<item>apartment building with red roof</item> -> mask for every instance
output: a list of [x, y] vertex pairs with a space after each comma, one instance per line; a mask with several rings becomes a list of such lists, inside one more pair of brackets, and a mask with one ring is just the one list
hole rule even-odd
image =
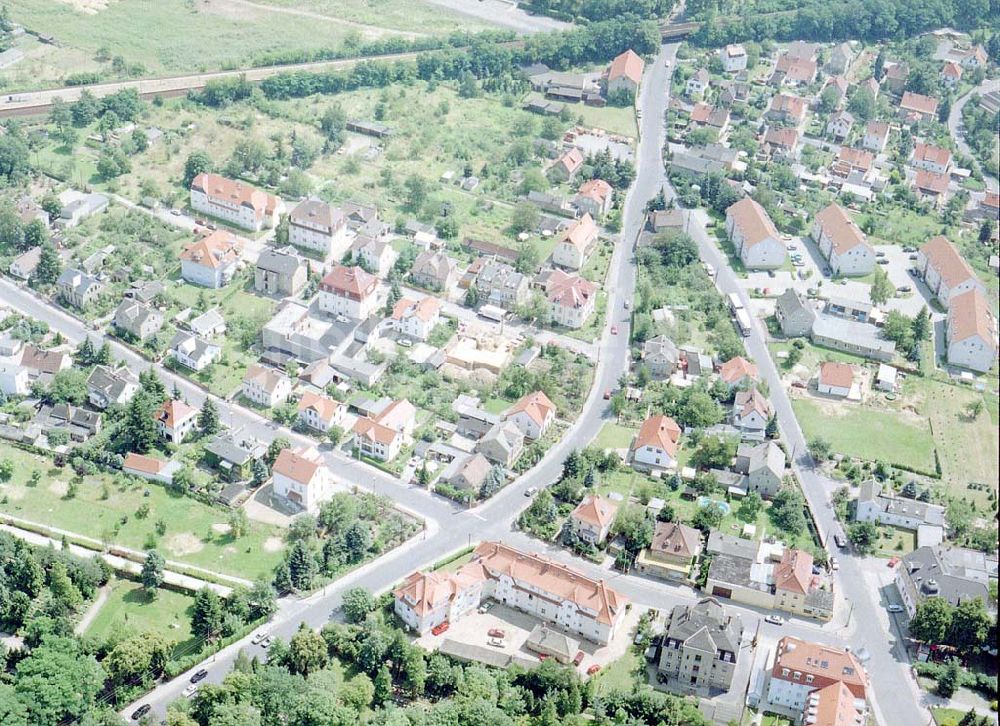
[[314, 430], [325, 433], [330, 431], [335, 426], [339, 426], [343, 423], [346, 406], [342, 403], [322, 394], [307, 391], [300, 397], [297, 406], [299, 420], [306, 426]]
[[556, 324], [575, 329], [581, 328], [594, 312], [598, 288], [595, 284], [577, 274], [568, 274], [555, 269], [549, 277], [545, 288], [551, 321]]
[[331, 472], [323, 463], [317, 452], [301, 449], [282, 449], [272, 467], [272, 480], [274, 494], [295, 504], [307, 511], [314, 513], [318, 511], [321, 504], [331, 498], [334, 492], [334, 484]]
[[870, 681], [865, 669], [855, 655], [850, 651], [810, 642], [794, 637], [786, 636], [778, 642], [770, 675], [766, 698], [768, 704], [807, 714], [813, 694], [823, 693], [824, 698], [833, 694], [823, 692], [828, 688], [840, 684], [849, 694], [858, 710], [863, 714], [867, 711], [867, 698]]
[[416, 408], [406, 399], [400, 399], [391, 403], [374, 416], [365, 416], [357, 419], [353, 429], [360, 454], [382, 461], [390, 461], [396, 457], [403, 445], [412, 435], [415, 426]]
[[223, 220], [241, 228], [255, 231], [276, 226], [285, 208], [284, 202], [279, 198], [242, 182], [232, 180], [214, 173], [200, 173], [193, 179], [190, 188], [190, 206], [196, 211]]
[[921, 272], [925, 282], [941, 304], [947, 308], [952, 297], [971, 289], [978, 289], [985, 294], [985, 288], [956, 247], [942, 234], [928, 241], [919, 251], [916, 266]]
[[318, 302], [319, 309], [331, 315], [342, 316], [356, 320], [366, 320], [378, 306], [378, 278], [367, 272], [359, 266], [347, 267], [343, 265], [336, 265], [320, 282]]
[[205, 287], [216, 289], [227, 285], [236, 272], [243, 252], [245, 240], [225, 230], [217, 230], [185, 247], [180, 256], [182, 277], [188, 282]]
[[726, 211], [726, 232], [745, 267], [749, 269], [776, 269], [784, 264], [786, 257], [786, 247], [772, 221], [762, 206], [750, 197], [746, 197], [732, 205]]
[[875, 269], [876, 255], [865, 234], [842, 206], [836, 203], [832, 203], [816, 214], [811, 233], [821, 252], [827, 259], [834, 274], [845, 276], [860, 276], [869, 274]]
[[556, 406], [543, 391], [535, 391], [524, 396], [506, 411], [504, 415], [506, 420], [514, 423], [525, 437], [534, 440], [541, 438], [551, 425], [555, 418], [556, 412]]
[[979, 288], [973, 288], [951, 296], [949, 305], [946, 332], [947, 348], [947, 359], [949, 364], [984, 373], [992, 368], [997, 355], [997, 325], [990, 308], [987, 298]]

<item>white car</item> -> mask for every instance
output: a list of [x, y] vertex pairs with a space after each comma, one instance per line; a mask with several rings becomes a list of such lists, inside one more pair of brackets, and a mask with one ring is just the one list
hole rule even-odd
[[538, 492], [537, 487], [529, 487], [524, 493], [524, 497], [531, 497], [535, 496]]
[[764, 619], [767, 623], [780, 626], [784, 624], [786, 620], [781, 616], [772, 614], [765, 617]]
[[836, 557], [829, 557], [830, 567], [832, 571], [839, 571], [840, 567], [839, 563]]
[[257, 645], [261, 643], [267, 637], [267, 633], [263, 631], [256, 633], [253, 637], [251, 641], [253, 645]]
[[188, 686], [183, 690], [182, 695], [186, 698], [191, 698], [198, 690], [199, 686], [193, 684]]
[[889, 604], [886, 609], [890, 613], [900, 613], [904, 611], [903, 606], [898, 604]]

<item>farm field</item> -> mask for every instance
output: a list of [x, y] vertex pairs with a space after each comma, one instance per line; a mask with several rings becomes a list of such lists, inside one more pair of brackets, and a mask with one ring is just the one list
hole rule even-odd
[[[9, 446], [1, 456], [11, 459], [15, 466], [13, 478], [0, 487], [0, 511], [85, 536], [139, 550], [156, 548], [168, 559], [247, 579], [269, 576], [280, 560], [283, 544], [279, 528], [252, 522], [246, 535], [236, 541], [227, 534], [227, 513], [189, 497], [172, 495], [163, 486], [153, 483], [136, 483], [107, 474], [83, 477], [76, 486], [75, 496], [69, 497], [73, 470], [53, 468], [50, 460]], [[30, 486], [31, 473], [37, 470], [43, 473], [37, 486]], [[156, 523], [161, 520], [167, 525], [163, 536], [156, 533]], [[149, 506], [148, 514], [140, 516], [139, 509]]]
[[[112, 80], [122, 77], [113, 72], [112, 58], [121, 56], [132, 77], [139, 77], [245, 67], [264, 60], [269, 54], [313, 53], [378, 39], [393, 38], [410, 39], [484, 27], [465, 17], [417, 0], [340, 0], [335, 4], [306, 0], [191, 0], [187, 2], [151, 0], [14, 0], [5, 3], [12, 19], [29, 30], [54, 36], [59, 46], [40, 43], [32, 37], [18, 42], [26, 58], [0, 74], [8, 89], [22, 89], [59, 84], [68, 74], [99, 71]], [[156, 33], [134, 32], [137, 27], [157, 27]]]

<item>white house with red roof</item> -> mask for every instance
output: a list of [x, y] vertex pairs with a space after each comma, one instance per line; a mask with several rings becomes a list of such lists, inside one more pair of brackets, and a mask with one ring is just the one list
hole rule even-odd
[[925, 282], [930, 290], [935, 294], [941, 304], [947, 308], [952, 297], [967, 290], [978, 289], [985, 293], [985, 288], [961, 254], [945, 236], [939, 235], [928, 241], [918, 252], [917, 269], [922, 271]]
[[869, 677], [860, 661], [851, 651], [806, 641], [795, 637], [787, 636], [778, 641], [776, 648], [766, 696], [766, 703], [798, 712], [805, 711], [812, 695], [831, 686], [842, 684], [850, 694], [862, 715], [867, 711], [867, 690], [870, 684]]
[[945, 62], [940, 73], [940, 77], [944, 85], [948, 88], [955, 88], [960, 82], [963, 74], [963, 70], [962, 66], [954, 62], [949, 61]]
[[177, 399], [169, 399], [163, 403], [154, 415], [158, 432], [161, 437], [173, 443], [180, 443], [194, 429], [198, 415], [198, 409], [188, 405], [185, 401]]
[[335, 488], [331, 472], [324, 464], [316, 452], [302, 449], [282, 449], [272, 467], [272, 482], [275, 495], [293, 502], [307, 511], [314, 513], [318, 511], [321, 504], [331, 498]]
[[873, 271], [876, 263], [876, 255], [865, 234], [842, 206], [836, 203], [832, 203], [816, 214], [811, 233], [820, 250], [829, 262], [835, 275], [850, 276], [866, 275]]
[[525, 437], [534, 440], [541, 438], [555, 420], [556, 406], [543, 391], [535, 391], [524, 396], [506, 411], [504, 415], [506, 420], [514, 423]]
[[300, 397], [297, 406], [299, 420], [306, 426], [316, 431], [327, 433], [335, 426], [339, 426], [343, 424], [346, 411], [346, 405], [327, 396], [308, 391]]
[[162, 460], [132, 452], [127, 454], [124, 460], [122, 469], [124, 473], [139, 477], [148, 480], [168, 484], [172, 481], [173, 474], [181, 468], [181, 464], [176, 461]]
[[630, 49], [614, 58], [606, 74], [606, 90], [609, 95], [618, 92], [626, 92], [634, 95], [637, 91], [641, 82], [645, 64], [642, 58]]
[[755, 386], [747, 390], [738, 391], [734, 399], [732, 411], [732, 425], [742, 431], [744, 438], [762, 438], [771, 414], [771, 408], [769, 403]]
[[582, 153], [578, 148], [574, 147], [565, 152], [553, 162], [547, 171], [548, 176], [553, 180], [558, 182], [569, 181], [575, 176], [584, 162], [584, 158]]
[[366, 320], [378, 306], [378, 279], [359, 266], [349, 267], [337, 264], [322, 280], [319, 287], [318, 305], [319, 309], [331, 315], [341, 315], [356, 320]]
[[951, 296], [949, 307], [946, 332], [947, 348], [947, 359], [949, 364], [980, 372], [987, 372], [992, 368], [997, 355], [997, 328], [996, 321], [990, 311], [988, 301], [980, 289], [973, 288]]
[[593, 545], [598, 545], [604, 542], [614, 522], [619, 506], [614, 502], [606, 498], [594, 495], [587, 495], [577, 506], [570, 515], [569, 520], [571, 529], [580, 539]]
[[854, 370], [849, 364], [833, 361], [824, 361], [820, 366], [817, 381], [817, 388], [820, 393], [836, 397], [843, 398], [849, 395], [854, 382]]
[[646, 419], [641, 426], [631, 448], [633, 468], [643, 471], [660, 472], [676, 467], [681, 427], [671, 418], [664, 415], [653, 415]]
[[406, 398], [391, 403], [375, 416], [366, 416], [358, 418], [353, 428], [357, 447], [361, 454], [382, 461], [390, 461], [398, 455], [404, 443], [412, 437], [416, 418], [416, 409]]
[[936, 116], [939, 102], [938, 99], [917, 93], [905, 91], [899, 106], [902, 114], [906, 120], [917, 121], [931, 120]]
[[720, 367], [719, 372], [719, 377], [730, 389], [751, 382], [759, 380], [757, 365], [740, 356], [736, 356], [723, 363]]
[[482, 599], [482, 579], [459, 572], [412, 572], [394, 592], [394, 612], [413, 631], [424, 634], [444, 622], [454, 622], [478, 607]]
[[546, 293], [551, 321], [556, 324], [575, 329], [581, 328], [594, 312], [597, 294], [597, 285], [576, 274], [567, 274], [559, 270], [554, 270], [546, 283]]
[[255, 231], [276, 226], [285, 208], [284, 203], [280, 198], [262, 191], [252, 186], [211, 173], [200, 173], [192, 180], [190, 191], [190, 203], [193, 210], [221, 219], [241, 228]]
[[786, 247], [767, 212], [756, 201], [748, 196], [729, 207], [726, 211], [726, 228], [727, 234], [745, 267], [749, 269], [776, 269], [784, 264], [786, 256]]
[[580, 219], [572, 221], [562, 234], [553, 249], [552, 256], [552, 263], [573, 270], [578, 270], [583, 267], [598, 237], [598, 229], [593, 219], [589, 213], [585, 213]]
[[876, 121], [874, 120], [867, 123], [862, 141], [863, 148], [876, 153], [882, 153], [885, 149], [888, 142], [890, 131], [889, 124], [883, 121]]
[[580, 187], [574, 201], [576, 207], [592, 217], [603, 218], [611, 211], [613, 198], [613, 189], [609, 183], [600, 179], [592, 179], [583, 183]]
[[244, 247], [244, 240], [224, 230], [217, 230], [189, 245], [180, 254], [182, 277], [190, 283], [214, 289], [227, 285], [237, 271]]
[[405, 336], [425, 342], [434, 328], [440, 321], [441, 304], [436, 297], [427, 296], [418, 301], [407, 298], [400, 299], [393, 308], [392, 315], [392, 323], [394, 328]]
[[951, 166], [952, 156], [949, 150], [935, 145], [922, 142], [917, 142], [914, 147], [910, 161], [911, 166], [940, 174], [947, 174]]

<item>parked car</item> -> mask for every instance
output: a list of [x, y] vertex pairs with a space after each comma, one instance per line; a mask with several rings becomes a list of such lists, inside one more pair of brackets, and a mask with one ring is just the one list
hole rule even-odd
[[831, 570], [838, 571], [840, 567], [839, 563], [836, 557], [830, 557], [829, 560]]
[[847, 544], [847, 541], [843, 534], [838, 532], [834, 536], [834, 540], [837, 546], [842, 549], [846, 548]]
[[876, 260], [877, 264], [883, 265], [887, 265], [889, 264], [889, 260], [885, 258], [880, 258]]
[[579, 666], [582, 661], [584, 657], [584, 653], [582, 650], [577, 652], [573, 659], [573, 666]]
[[273, 642], [273, 636], [268, 635], [262, 640], [260, 644], [262, 648], [267, 649]]
[[205, 220], [197, 218], [196, 217], [195, 222], [198, 225], [204, 226], [206, 224]]
[[431, 630], [432, 634], [436, 636], [441, 634], [449, 629], [450, 625], [448, 621], [444, 621], [437, 625]]
[[170, 209], [170, 214], [174, 216], [180, 216], [182, 212], [181, 211], [180, 209]]
[[602, 666], [595, 664], [590, 666], [587, 670], [587, 675], [593, 675], [599, 672]]
[[413, 342], [406, 338], [402, 338], [397, 341], [398, 345], [399, 345], [403, 347], [411, 347]]
[[186, 698], [190, 698], [196, 693], [199, 688], [199, 685], [189, 685], [182, 691], [182, 695]]
[[880, 251], [876, 251], [876, 257], [881, 258], [886, 256], [886, 255], [885, 251], [879, 250]]
[[131, 715], [131, 719], [134, 721], [138, 721], [144, 716], [151, 710], [151, 706], [148, 704], [143, 704], [136, 709]]
[[488, 630], [488, 634], [490, 637], [501, 638], [501, 639], [505, 637], [505, 631], [501, 629], [497, 628], [493, 628]]
[[779, 626], [783, 625], [785, 623], [785, 619], [781, 616], [774, 614], [768, 614], [764, 619], [767, 623]]
[[535, 496], [538, 492], [537, 487], [529, 487], [524, 493], [524, 497], [531, 497]]
[[908, 258], [909, 260], [914, 261], [918, 260], [919, 258], [917, 254], [910, 254]]
[[611, 389], [606, 389], [603, 396], [604, 400], [610, 400], [612, 396], [612, 394]]
[[624, 307], [625, 310], [629, 310], [631, 305], [630, 300], [626, 299], [625, 299], [623, 303]]
[[898, 604], [893, 603], [893, 604], [888, 605], [886, 609], [890, 613], [900, 613], [904, 611], [903, 606]]
[[492, 646], [500, 648], [504, 646], [504, 641], [499, 638], [488, 638], [488, 644]]
[[616, 325], [613, 325], [611, 328], [611, 334], [613, 335], [617, 335], [618, 333], [618, 329]]
[[263, 640], [265, 640], [267, 636], [266, 632], [263, 631], [256, 633], [253, 637], [251, 641], [253, 645], [257, 645], [261, 644]]
[[191, 676], [190, 681], [193, 684], [199, 682], [208, 676], [208, 670], [203, 668], [196, 672]]

